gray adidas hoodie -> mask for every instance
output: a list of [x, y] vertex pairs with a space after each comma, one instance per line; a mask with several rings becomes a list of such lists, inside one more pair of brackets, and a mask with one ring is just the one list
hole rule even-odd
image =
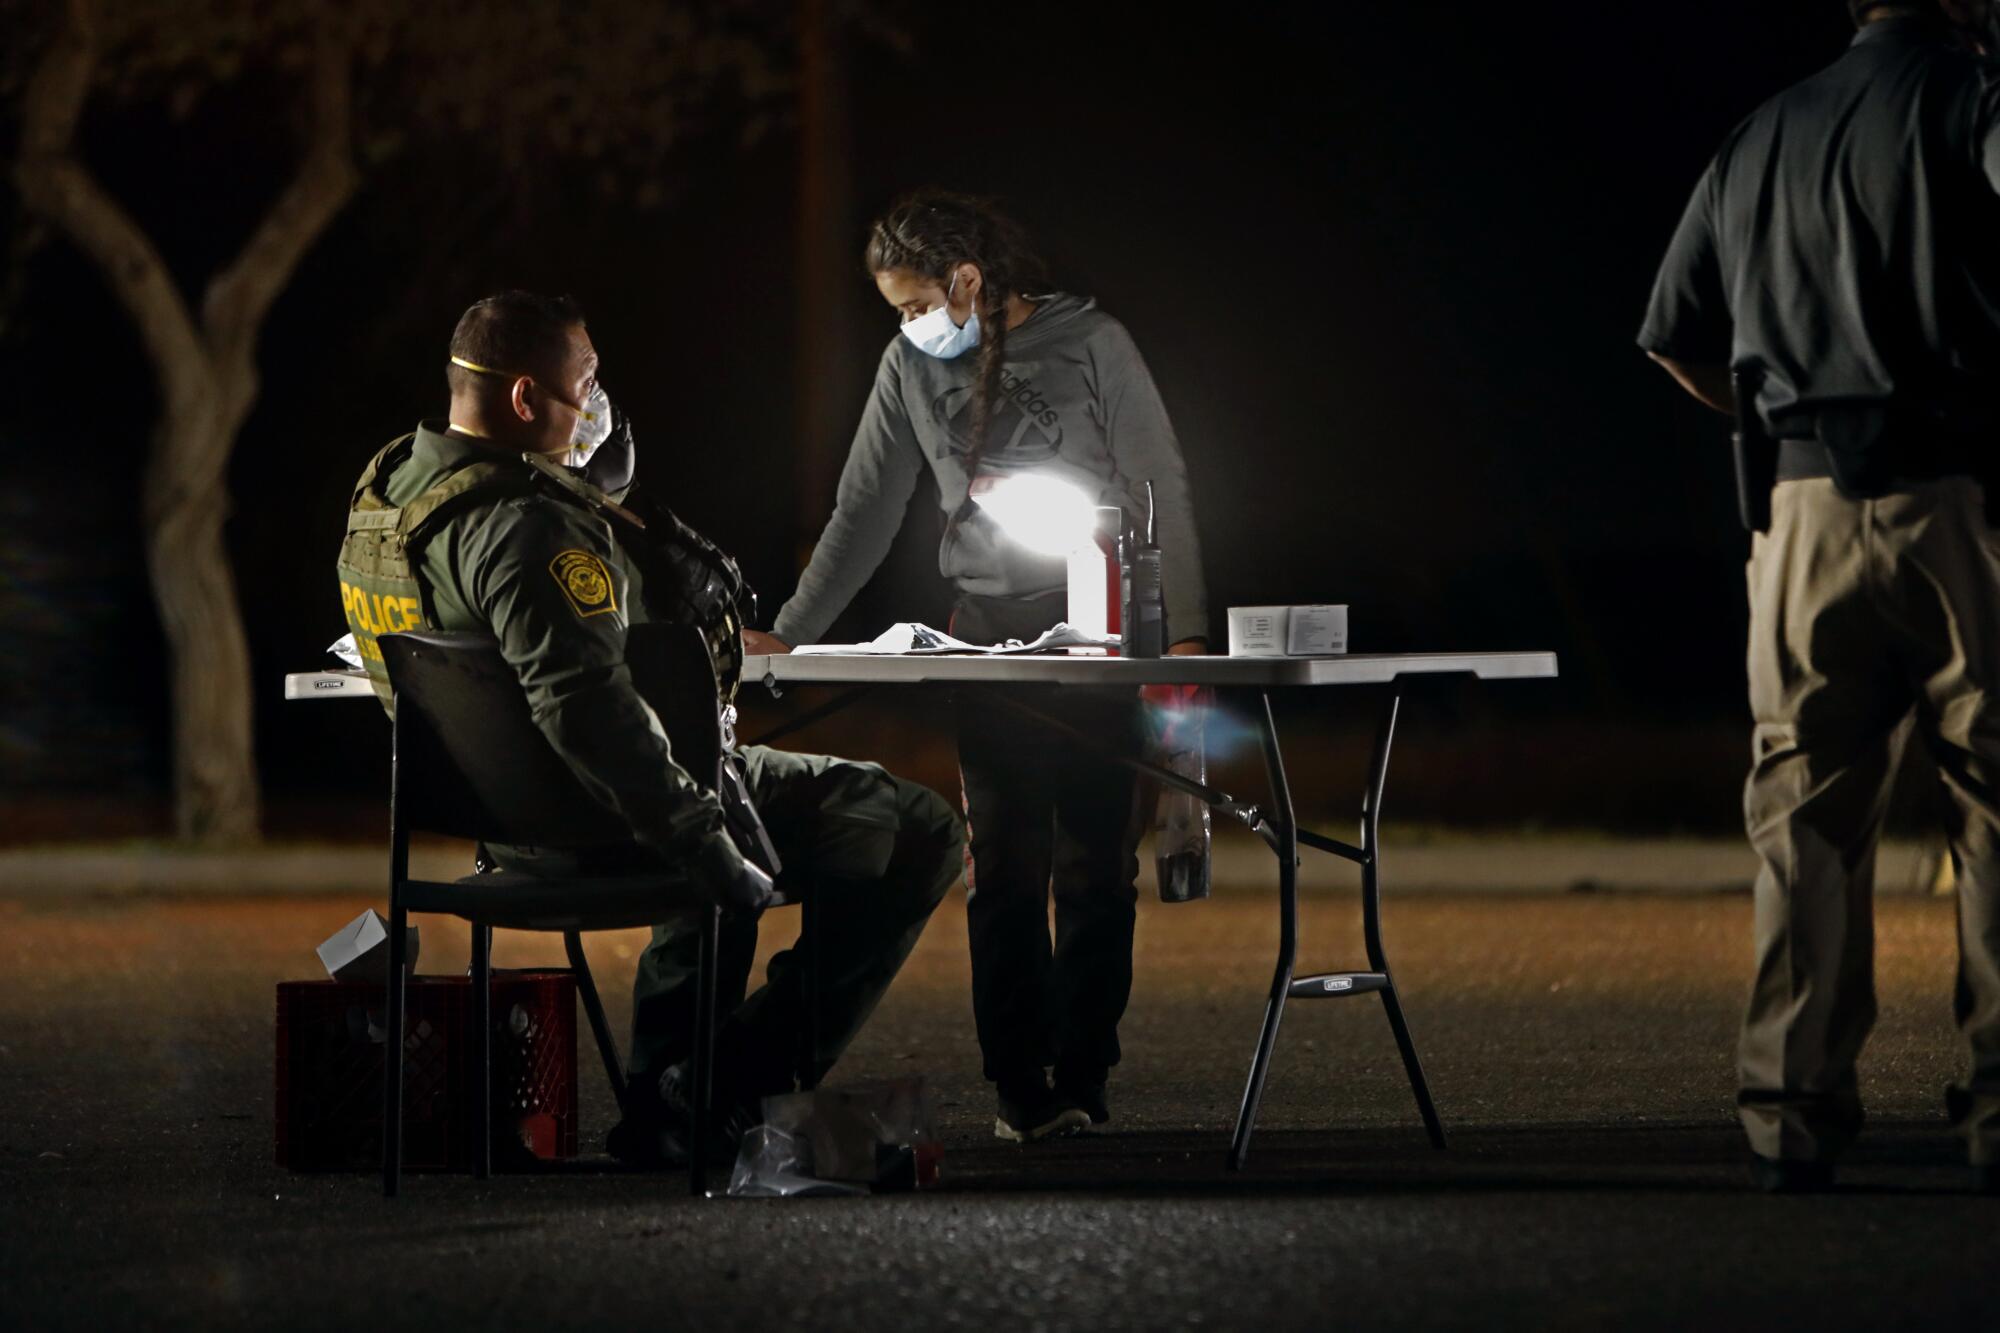
[[[1206, 597], [1190, 493], [1178, 442], [1146, 365], [1126, 328], [1087, 299], [1058, 293], [1041, 300], [1030, 319], [1008, 332], [999, 403], [993, 408], [981, 473], [1047, 472], [1080, 485], [1102, 505], [1119, 505], [1143, 523], [1146, 481], [1153, 483], [1162, 557], [1168, 643], [1208, 635]], [[838, 485], [836, 506], [793, 595], [779, 611], [772, 632], [790, 644], [815, 642], [873, 574], [890, 548], [923, 466], [937, 479], [941, 507], [948, 516], [965, 504], [977, 350], [948, 361], [932, 357], [897, 335], [886, 349]], [[939, 570], [966, 594], [1031, 597], [1065, 587], [1065, 561], [1016, 546], [976, 506], [950, 530], [939, 551]]]

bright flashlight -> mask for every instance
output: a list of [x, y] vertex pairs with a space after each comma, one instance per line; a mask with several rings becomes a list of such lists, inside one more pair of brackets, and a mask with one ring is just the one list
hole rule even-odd
[[1024, 473], [1000, 477], [979, 477], [970, 486], [969, 496], [1012, 540], [1038, 553], [1061, 557], [1094, 540], [1095, 499], [1075, 485], [1044, 474]]

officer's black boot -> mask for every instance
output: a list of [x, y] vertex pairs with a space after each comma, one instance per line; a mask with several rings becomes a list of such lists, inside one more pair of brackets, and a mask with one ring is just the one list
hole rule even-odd
[[[607, 1136], [606, 1151], [626, 1164], [646, 1169], [685, 1167], [693, 1150], [693, 1072], [689, 1061], [669, 1066], [650, 1087], [638, 1082], [627, 1092], [625, 1115]], [[734, 1162], [743, 1134], [761, 1122], [761, 1098], [738, 1095], [718, 1085], [704, 1151], [709, 1164], [724, 1168]]]

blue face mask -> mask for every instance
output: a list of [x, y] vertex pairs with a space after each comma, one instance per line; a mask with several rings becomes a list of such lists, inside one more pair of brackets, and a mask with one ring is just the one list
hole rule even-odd
[[969, 313], [966, 323], [961, 326], [952, 321], [949, 311], [949, 302], [956, 283], [955, 275], [947, 292], [947, 303], [901, 325], [901, 332], [916, 347], [929, 355], [942, 359], [955, 359], [980, 342], [980, 321], [976, 311]]

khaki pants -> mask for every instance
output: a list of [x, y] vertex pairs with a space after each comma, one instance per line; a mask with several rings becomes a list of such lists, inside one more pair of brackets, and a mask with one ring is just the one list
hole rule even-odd
[[1976, 1162], [2000, 1161], [2000, 536], [1987, 529], [1979, 484], [1954, 478], [1874, 500], [1848, 500], [1827, 479], [1783, 482], [1774, 489], [1772, 530], [1756, 538], [1748, 570], [1751, 617], [1747, 670], [1755, 727], [1753, 765], [1745, 792], [1746, 829], [1762, 863], [1755, 891], [1756, 973], [1740, 1043], [1738, 1106], [1753, 1149], [1766, 1157], [1826, 1160], [1836, 1156], [1862, 1125], [1855, 1062], [1875, 1017], [1871, 896], [1878, 834], [1902, 747], [1913, 731], [1931, 748], [1951, 801], [1949, 840], [1958, 873], [1960, 953], [1955, 1010], [1972, 1053], [1970, 1078], [1948, 1095]]

